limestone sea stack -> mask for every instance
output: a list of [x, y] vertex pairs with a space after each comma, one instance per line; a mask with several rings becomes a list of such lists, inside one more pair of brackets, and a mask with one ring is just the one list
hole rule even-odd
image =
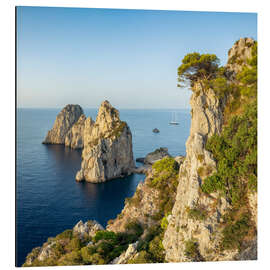
[[78, 120], [72, 127], [68, 132], [65, 138], [65, 146], [69, 147], [73, 149], [78, 149], [83, 148], [84, 143], [84, 130], [86, 117], [83, 113]]
[[103, 101], [99, 109], [95, 124], [92, 119], [86, 120], [84, 131], [84, 148], [82, 154], [82, 159], [81, 168], [76, 177], [76, 181], [86, 181], [95, 183], [104, 182], [111, 179], [121, 177], [130, 174], [135, 166], [133, 158], [132, 143], [132, 134], [126, 122], [120, 120], [119, 113], [108, 101]]
[[44, 141], [42, 142], [45, 144], [65, 144], [65, 139], [67, 134], [72, 127], [78, 120], [83, 113], [83, 112], [82, 108], [78, 105], [72, 105], [70, 104], [65, 106], [57, 116], [52, 129], [48, 131], [48, 133]]

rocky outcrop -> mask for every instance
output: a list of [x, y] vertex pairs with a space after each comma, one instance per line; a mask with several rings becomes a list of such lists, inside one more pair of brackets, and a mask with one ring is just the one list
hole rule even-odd
[[254, 42], [256, 41], [251, 38], [240, 38], [232, 47], [229, 51], [228, 54], [228, 62], [226, 66], [228, 70], [233, 72], [233, 77], [239, 72], [243, 69], [243, 66], [248, 64], [248, 59], [250, 59], [252, 55], [252, 46], [256, 43]]
[[[221, 131], [223, 120], [223, 113], [224, 105], [223, 101], [216, 97], [213, 91], [210, 88], [207, 95], [202, 91], [193, 93], [190, 103], [192, 110], [192, 120], [191, 124], [190, 135], [186, 143], [186, 149], [187, 155], [180, 169], [179, 176], [179, 183], [177, 191], [176, 200], [168, 226], [164, 236], [163, 244], [166, 251], [166, 260], [172, 262], [187, 261], [185, 254], [185, 242], [193, 238], [195, 235], [199, 242], [199, 250], [202, 257], [208, 260], [216, 260], [212, 257], [215, 253], [208, 252], [215, 249], [217, 237], [213, 237], [212, 233], [218, 225], [219, 217], [229, 206], [225, 200], [219, 200], [217, 209], [214, 206], [218, 198], [210, 198], [206, 196], [202, 196], [200, 192], [201, 177], [199, 167], [207, 167], [211, 171], [215, 170], [216, 164], [211, 155], [205, 148], [206, 138]], [[210, 214], [204, 221], [191, 219], [188, 214], [187, 209], [206, 209]], [[227, 254], [224, 254], [223, 259], [226, 259]]]
[[74, 227], [73, 229], [73, 233], [78, 235], [80, 239], [82, 239], [87, 235], [93, 237], [94, 237], [97, 232], [101, 230], [104, 230], [103, 226], [98, 223], [98, 222], [94, 220], [90, 220], [84, 223], [83, 223], [81, 219]]
[[108, 101], [104, 101], [100, 106], [97, 118], [95, 123], [90, 119], [86, 121], [84, 131], [84, 147], [82, 155], [82, 162], [80, 171], [76, 174], [76, 180], [80, 181], [84, 180], [90, 182], [97, 183], [124, 176], [130, 174], [134, 166], [132, 146], [132, 135], [127, 123], [120, 120], [118, 110], [112, 107]]
[[78, 120], [72, 127], [68, 132], [65, 138], [65, 146], [69, 147], [73, 149], [79, 149], [83, 148], [84, 144], [84, 130], [86, 117], [83, 113]]
[[106, 228], [107, 230], [115, 232], [126, 232], [126, 227], [131, 221], [135, 221], [142, 225], [145, 229], [159, 223], [152, 218], [152, 217], [158, 214], [159, 210], [159, 199], [160, 195], [158, 190], [150, 187], [151, 179], [153, 175], [152, 173], [149, 173], [144, 183], [140, 182], [137, 187], [135, 194], [132, 198], [127, 198], [125, 202], [125, 206], [121, 213], [115, 220], [111, 220], [108, 224]]
[[57, 116], [52, 129], [49, 131], [44, 141], [42, 142], [45, 144], [65, 144], [65, 138], [69, 131], [72, 127], [78, 120], [83, 113], [83, 112], [82, 108], [78, 105], [72, 105], [68, 104], [70, 105], [65, 106]]
[[139, 242], [138, 241], [132, 244], [129, 244], [129, 245], [126, 251], [123, 252], [120, 256], [115, 258], [110, 264], [125, 264], [137, 254], [137, 247]]

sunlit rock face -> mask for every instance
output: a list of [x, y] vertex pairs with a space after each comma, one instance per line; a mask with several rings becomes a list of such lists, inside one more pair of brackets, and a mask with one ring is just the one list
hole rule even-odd
[[45, 144], [65, 144], [65, 142], [66, 136], [72, 127], [78, 120], [83, 113], [83, 112], [82, 108], [78, 105], [70, 105], [70, 104], [65, 106], [57, 116], [52, 129], [48, 131], [47, 135], [44, 141], [42, 142]]
[[132, 146], [132, 135], [127, 123], [120, 120], [119, 113], [108, 101], [104, 101], [101, 105], [95, 122], [91, 119], [86, 119], [84, 130], [84, 147], [82, 155], [82, 162], [80, 171], [76, 174], [76, 180], [79, 181], [85, 180], [86, 181], [95, 183], [104, 182], [111, 179], [121, 177], [130, 174], [135, 165], [134, 164]]

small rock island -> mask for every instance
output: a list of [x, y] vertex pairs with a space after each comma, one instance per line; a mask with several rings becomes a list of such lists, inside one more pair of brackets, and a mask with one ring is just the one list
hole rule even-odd
[[86, 118], [80, 105], [66, 105], [57, 116], [53, 127], [48, 133], [43, 143], [46, 144], [62, 144], [73, 149], [78, 149], [83, 148], [82, 157], [81, 169], [76, 173], [76, 181], [86, 181], [94, 183], [104, 182], [108, 180], [128, 175], [132, 173], [135, 166], [132, 148], [132, 135], [129, 127], [126, 122], [120, 120], [119, 113], [108, 101], [104, 101], [101, 105], [95, 122], [91, 117]]
[[52, 129], [48, 131], [47, 135], [44, 141], [43, 140], [43, 144], [65, 144], [65, 139], [67, 134], [75, 123], [77, 122], [81, 115], [83, 115], [83, 111], [81, 107], [79, 105], [75, 105], [67, 104], [61, 111], [57, 116]]
[[133, 158], [132, 143], [132, 134], [126, 122], [120, 120], [118, 110], [112, 107], [108, 101], [104, 101], [100, 106], [96, 122], [90, 120], [86, 127], [85, 125], [84, 135], [84, 147], [82, 155], [82, 162], [80, 171], [76, 174], [76, 180], [81, 181], [83, 180], [94, 183], [104, 182], [111, 179], [125, 176], [131, 174], [132, 170], [135, 166]]

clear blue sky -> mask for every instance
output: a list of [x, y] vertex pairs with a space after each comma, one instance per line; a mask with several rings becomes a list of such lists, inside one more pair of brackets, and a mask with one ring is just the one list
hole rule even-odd
[[47, 107], [60, 108], [69, 103], [74, 104], [80, 104], [83, 108], [96, 107], [106, 98], [117, 108], [189, 108], [190, 91], [177, 88], [177, 68], [185, 54], [196, 51], [202, 53], [215, 53], [220, 59], [222, 64], [226, 63], [228, 50], [239, 37], [252, 37], [257, 39], [257, 15], [253, 13], [225, 13], [166, 11], [127, 10], [107, 9], [55, 8], [35, 7], [18, 7], [17, 27], [18, 31], [18, 49], [17, 53], [18, 69], [18, 85], [17, 89], [18, 107]]

